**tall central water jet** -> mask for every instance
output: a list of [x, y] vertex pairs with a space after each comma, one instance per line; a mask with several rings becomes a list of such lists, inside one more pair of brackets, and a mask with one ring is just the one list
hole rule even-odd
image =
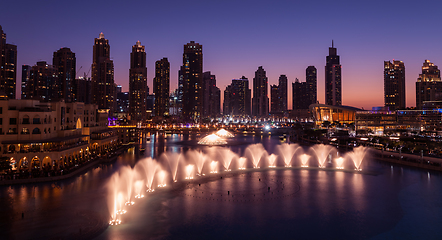
[[210, 173], [215, 173], [219, 172], [217, 170], [217, 163], [218, 165], [217, 161], [212, 161], [210, 165], [211, 171], [210, 169]]
[[237, 156], [234, 152], [229, 149], [225, 148], [218, 148], [217, 151], [218, 155], [219, 155], [221, 160], [222, 160], [223, 167], [224, 167], [226, 171], [231, 171], [230, 165], [233, 159]]
[[310, 156], [306, 154], [302, 154], [300, 157], [301, 163], [301, 167], [308, 167], [308, 161], [310, 157]]
[[156, 171], [157, 167], [158, 167], [158, 163], [151, 158], [149, 157], [139, 161], [135, 167], [136, 169], [139, 166], [143, 169], [146, 177], [145, 180], [146, 180], [146, 184], [147, 192], [152, 192], [154, 191], [152, 186]]
[[355, 166], [355, 170], [360, 171], [362, 171], [361, 166], [363, 160], [366, 154], [368, 149], [362, 146], [360, 146], [355, 148], [354, 148], [352, 152], [348, 152], [347, 154], [352, 160]]
[[163, 153], [162, 157], [163, 156], [169, 164], [169, 165], [174, 183], [175, 182], [177, 182], [177, 173], [180, 159], [182, 158], [182, 154], [172, 153], [169, 154]]
[[317, 144], [319, 145], [316, 145], [311, 148], [315, 153], [318, 159], [320, 168], [325, 168], [325, 164], [327, 159], [328, 154], [330, 153], [333, 148], [332, 146], [321, 144]]
[[247, 147], [245, 151], [247, 154], [247, 152], [250, 154], [254, 168], [259, 168], [259, 162], [261, 158], [266, 151], [262, 145], [263, 144], [257, 143], [259, 144], [254, 144]]
[[286, 167], [291, 167], [292, 165], [291, 161], [295, 153], [300, 147], [298, 144], [291, 144], [285, 143], [278, 146], [277, 147], [277, 148], [279, 151], [284, 160], [285, 166]]
[[186, 166], [186, 175], [185, 179], [193, 179], [193, 173], [194, 165], [189, 164], [189, 165]]
[[340, 157], [336, 159], [335, 160], [336, 164], [336, 168], [339, 169], [344, 169], [343, 165], [344, 163], [344, 158]]
[[268, 158], [269, 163], [269, 167], [271, 168], [275, 168], [276, 167], [276, 163], [277, 155], [273, 154], [271, 154]]
[[248, 160], [244, 157], [240, 157], [238, 160], [238, 169], [241, 170], [245, 170], [246, 168], [246, 160]]

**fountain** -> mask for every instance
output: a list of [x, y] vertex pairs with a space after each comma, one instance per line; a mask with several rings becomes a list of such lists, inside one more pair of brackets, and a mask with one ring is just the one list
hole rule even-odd
[[343, 165], [344, 163], [344, 158], [340, 157], [335, 159], [336, 164], [336, 168], [339, 169], [344, 169]]
[[310, 156], [306, 154], [302, 154], [300, 157], [301, 163], [301, 167], [308, 167], [308, 161], [310, 157]]
[[146, 158], [140, 161], [136, 164], [135, 169], [140, 168], [144, 171], [145, 175], [147, 192], [152, 192], [154, 191], [152, 187], [153, 182], [156, 170], [158, 166], [157, 162], [153, 160], [153, 159], [149, 157], [150, 158]]
[[325, 163], [326, 164], [327, 157], [330, 152], [333, 148], [333, 147], [329, 145], [319, 144], [317, 145], [316, 145], [311, 148], [315, 153], [318, 159], [320, 169], [321, 168], [325, 168], [326, 167]]
[[207, 157], [206, 158], [205, 154], [200, 151], [192, 150], [191, 150], [187, 152], [188, 159], [194, 159], [197, 171], [197, 176], [200, 176], [205, 175], [202, 172], [203, 167]]
[[[283, 158], [285, 167], [291, 167], [293, 158], [297, 159], [295, 155], [300, 146], [296, 144], [289, 144], [285, 143], [276, 147], [280, 155], [272, 153], [269, 156], [262, 144], [254, 144], [247, 147], [244, 152], [244, 156], [239, 156], [228, 148], [216, 147], [207, 149], [207, 155], [201, 151], [191, 150], [186, 153], [186, 155], [174, 153], [163, 153], [161, 157], [164, 163], [167, 163], [170, 169], [170, 176], [167, 168], [155, 160], [149, 157], [141, 160], [132, 168], [128, 166], [121, 167], [120, 171], [113, 174], [107, 184], [109, 193], [108, 204], [111, 218], [109, 222], [110, 225], [117, 225], [121, 224], [120, 215], [125, 214], [127, 209], [123, 209], [134, 204], [133, 198], [138, 199], [143, 198], [143, 186], [145, 185], [148, 192], [154, 192], [154, 181], [159, 189], [167, 186], [168, 181], [177, 181], [177, 174], [179, 170], [184, 174], [184, 178], [188, 180], [193, 179], [197, 176], [203, 176], [203, 169], [205, 162], [209, 159], [217, 159], [211, 160], [207, 167], [210, 173], [218, 173], [220, 164], [224, 167], [225, 171], [231, 171], [236, 165], [231, 163], [236, 163], [238, 170], [245, 170], [247, 167], [247, 162], [249, 158], [254, 168], [259, 168], [262, 157], [268, 159], [268, 168], [274, 168], [278, 165], [277, 162], [278, 157]], [[319, 168], [325, 168], [327, 158], [334, 147], [326, 145], [320, 144], [312, 147], [311, 148], [318, 158]], [[346, 158], [351, 158], [355, 166], [355, 171], [361, 171], [361, 164], [365, 156], [367, 149], [363, 147], [357, 147], [351, 152], [347, 153]], [[302, 168], [309, 167], [308, 161], [312, 156], [304, 153], [299, 156]], [[334, 160], [336, 169], [344, 169], [345, 158], [339, 157]], [[180, 160], [183, 163], [187, 162], [189, 164], [180, 164]]]
[[166, 187], [166, 172], [162, 170], [158, 172], [158, 187], [161, 188]]
[[189, 164], [189, 165], [186, 166], [186, 175], [185, 179], [193, 179], [193, 173], [194, 165]]
[[245, 152], [246, 153], [248, 152], [252, 158], [253, 168], [259, 168], [259, 163], [261, 158], [266, 151], [262, 145], [263, 144], [258, 143], [258, 144], [249, 145], [246, 149]]
[[292, 165], [291, 161], [295, 153], [300, 147], [298, 144], [293, 144], [285, 143], [278, 146], [277, 147], [280, 153], [283, 157], [285, 165], [285, 167], [291, 167]]
[[269, 163], [269, 167], [271, 168], [275, 168], [276, 167], [276, 163], [277, 155], [273, 154], [271, 154], [268, 158]]
[[246, 163], [247, 159], [244, 157], [240, 157], [238, 160], [238, 169], [241, 170], [245, 170], [246, 168]]
[[182, 157], [182, 154], [174, 153], [170, 153], [168, 154], [164, 153], [163, 152], [162, 157], [165, 158], [169, 165], [170, 169], [173, 179], [174, 182], [177, 182], [177, 174], [179, 162]]
[[224, 129], [219, 129], [221, 130], [218, 130], [215, 134], [220, 137], [226, 138], [230, 138], [234, 137], [234, 135], [228, 131]]
[[368, 149], [362, 146], [360, 146], [355, 148], [354, 148], [352, 152], [347, 153], [347, 154], [352, 160], [355, 166], [355, 170], [360, 171], [362, 171], [361, 166], [363, 160], [366, 154]]
[[217, 170], [217, 163], [218, 165], [217, 161], [212, 161], [210, 165], [210, 173], [215, 173], [219, 172]]
[[225, 171], [231, 171], [230, 165], [233, 160], [237, 155], [229, 149], [225, 148], [222, 148], [220, 147], [216, 149], [216, 151], [220, 157], [221, 160], [224, 167]]
[[215, 146], [216, 145], [224, 145], [228, 143], [223, 139], [215, 134], [211, 134], [201, 139], [198, 143], [198, 144], [203, 145]]

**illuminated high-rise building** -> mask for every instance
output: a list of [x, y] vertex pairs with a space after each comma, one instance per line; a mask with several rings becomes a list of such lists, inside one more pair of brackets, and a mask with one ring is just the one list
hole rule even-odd
[[306, 70], [306, 83], [307, 87], [306, 91], [308, 96], [308, 100], [307, 100], [309, 104], [313, 104], [317, 103], [317, 69], [313, 66], [308, 66]]
[[76, 94], [75, 90], [78, 88], [74, 85], [76, 84], [75, 78], [76, 80], [76, 59], [75, 54], [68, 48], [62, 48], [57, 51], [53, 53], [53, 65], [57, 70], [58, 80], [58, 84], [59, 90], [58, 88], [57, 93], [59, 100], [64, 99], [65, 102], [72, 102], [76, 101]]
[[210, 71], [203, 73], [203, 85], [202, 89], [203, 93], [202, 116], [206, 118], [214, 118], [218, 115], [220, 114], [220, 90], [216, 85], [216, 79], [215, 75], [212, 75]]
[[22, 74], [21, 91], [21, 99], [28, 99], [28, 97], [30, 89], [28, 84], [30, 79], [31, 67], [32, 66], [26, 65], [22, 65]]
[[416, 105], [417, 109], [423, 109], [423, 101], [442, 101], [442, 83], [440, 73], [440, 71], [437, 66], [432, 63], [428, 60], [425, 60], [422, 67], [422, 74], [419, 74], [419, 78], [417, 79], [416, 86]]
[[329, 48], [329, 54], [326, 58], [325, 75], [325, 100], [327, 105], [332, 105], [337, 106], [342, 105], [342, 98], [341, 75], [341, 71], [340, 58], [337, 54], [337, 50], [334, 46], [332, 40], [332, 47]]
[[231, 84], [227, 86], [224, 92], [223, 115], [238, 116], [251, 116], [251, 91], [249, 88], [249, 82], [246, 77], [242, 76], [242, 78], [238, 79], [233, 79]]
[[270, 99], [271, 105], [270, 103], [271, 113], [273, 114], [277, 114], [281, 112], [280, 105], [281, 100], [280, 98], [279, 87], [276, 85], [271, 85], [270, 88]]
[[181, 69], [183, 89], [182, 98], [182, 111], [181, 113], [184, 121], [195, 122], [200, 121], [202, 112], [202, 104], [203, 96], [202, 89], [203, 77], [202, 73], [203, 66], [203, 62], [202, 45], [193, 41], [184, 45], [183, 62]]
[[113, 62], [110, 58], [110, 48], [108, 40], [104, 38], [104, 34], [100, 33], [99, 37], [94, 40], [93, 52], [92, 75], [92, 103], [97, 104], [99, 109], [109, 109], [109, 113], [112, 114], [115, 108], [115, 96], [114, 71], [114, 67]]
[[27, 89], [30, 89], [25, 99], [30, 99], [43, 101], [47, 102], [59, 100], [58, 89], [59, 91], [58, 78], [58, 70], [55, 66], [47, 64], [45, 61], [40, 61], [35, 65], [31, 67], [29, 80], [27, 82]]
[[146, 112], [147, 90], [147, 76], [146, 57], [145, 46], [141, 45], [140, 41], [136, 41], [138, 42], [132, 46], [132, 51], [130, 55], [130, 59], [129, 80], [129, 114], [132, 121], [139, 122], [146, 120]]
[[255, 73], [255, 76], [253, 80], [253, 88], [252, 111], [252, 115], [258, 117], [267, 117], [269, 113], [269, 109], [268, 86], [268, 78], [266, 77], [266, 73], [262, 66], [261, 65]]
[[287, 77], [286, 75], [280, 75], [278, 83], [278, 90], [279, 108], [279, 112], [286, 112], [288, 108], [287, 105], [288, 86], [288, 82]]
[[16, 99], [16, 76], [17, 54], [17, 45], [7, 44], [6, 41], [6, 35], [3, 31], [0, 24], [0, 95], [5, 96], [9, 99]]
[[403, 61], [397, 61], [393, 60], [393, 63], [389, 61], [384, 61], [384, 99], [385, 107], [387, 107], [391, 110], [405, 109], [406, 105], [405, 104], [405, 67]]
[[167, 58], [163, 58], [163, 59], [156, 61], [155, 66], [156, 66], [155, 70], [155, 74], [153, 91], [155, 95], [155, 106], [154, 108], [155, 116], [159, 116], [161, 117], [169, 115], [169, 101], [170, 79], [170, 64]]

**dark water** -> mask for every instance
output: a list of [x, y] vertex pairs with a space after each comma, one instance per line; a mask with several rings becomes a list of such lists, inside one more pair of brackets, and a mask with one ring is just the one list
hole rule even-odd
[[[442, 176], [437, 173], [386, 164], [365, 158], [364, 166], [371, 174], [363, 174], [334, 171], [296, 169], [292, 170], [277, 169], [261, 171], [232, 172], [214, 177], [179, 183], [168, 189], [158, 191], [136, 202], [123, 217], [123, 225], [105, 228], [109, 215], [105, 185], [109, 177], [123, 165], [134, 165], [140, 157], [130, 152], [113, 164], [100, 166], [70, 180], [51, 183], [6, 187], [0, 187], [0, 239], [57, 239], [62, 238], [79, 239], [95, 236], [99, 239], [233, 239], [442, 239], [442, 231], [439, 226], [442, 222]], [[147, 143], [144, 155], [155, 157], [164, 152], [183, 152], [193, 144], [181, 144], [198, 137], [173, 135], [166, 138], [155, 136]], [[272, 153], [280, 142], [278, 138], [262, 137], [239, 137], [239, 142], [262, 143], [268, 152]], [[231, 146], [232, 150], [242, 155], [247, 144]]]

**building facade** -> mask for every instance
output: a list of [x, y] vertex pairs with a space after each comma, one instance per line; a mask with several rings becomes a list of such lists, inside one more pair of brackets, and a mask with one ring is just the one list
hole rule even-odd
[[17, 55], [17, 46], [12, 44], [6, 44], [6, 33], [3, 32], [1, 25], [0, 26], [0, 95], [6, 96], [10, 99], [16, 99], [16, 87]]
[[221, 102], [220, 95], [220, 90], [216, 85], [216, 76], [212, 75], [210, 71], [203, 73], [203, 85], [202, 89], [203, 93], [202, 116], [206, 118], [214, 118], [220, 114], [220, 106]]
[[93, 52], [92, 75], [92, 103], [97, 104], [99, 109], [110, 109], [109, 113], [111, 114], [114, 112], [115, 104], [115, 94], [114, 71], [114, 67], [113, 62], [110, 58], [110, 50], [109, 41], [104, 38], [104, 34], [100, 33], [99, 37], [94, 40]]
[[308, 66], [306, 69], [306, 81], [307, 87], [306, 91], [308, 96], [308, 101], [310, 104], [314, 104], [317, 103], [317, 69], [313, 66]]
[[163, 59], [156, 61], [155, 66], [156, 66], [155, 71], [154, 86], [153, 91], [155, 95], [155, 116], [163, 117], [169, 115], [169, 102], [170, 80], [170, 64], [167, 58], [163, 58]]
[[117, 137], [107, 125], [107, 111], [98, 110], [96, 105], [80, 103], [67, 103], [63, 101], [53, 102], [43, 102], [36, 100], [12, 100], [0, 99], [0, 134], [1, 138], [0, 147], [0, 156], [9, 158], [12, 169], [25, 170], [60, 169], [72, 167], [81, 161], [85, 160], [92, 152], [104, 154], [109, 149], [117, 144]]
[[130, 55], [130, 59], [129, 80], [129, 114], [132, 121], [139, 122], [146, 120], [146, 116], [147, 86], [147, 76], [146, 57], [145, 46], [141, 45], [140, 41], [136, 41], [138, 42], [132, 47], [132, 51]]
[[422, 67], [422, 74], [419, 74], [416, 84], [416, 109], [423, 109], [424, 102], [429, 101], [442, 101], [442, 83], [440, 75], [440, 71], [437, 66], [432, 63], [428, 60], [425, 60]]
[[325, 97], [326, 105], [330, 105], [337, 106], [342, 105], [342, 86], [340, 58], [337, 54], [337, 50], [334, 45], [332, 40], [332, 47], [329, 48], [329, 54], [326, 58], [325, 75]]
[[22, 72], [21, 91], [21, 99], [28, 99], [28, 95], [30, 94], [29, 84], [31, 70], [31, 66], [27, 65], [22, 65]]
[[231, 84], [227, 86], [224, 94], [223, 115], [238, 116], [251, 116], [251, 91], [249, 88], [249, 82], [246, 77], [242, 76], [242, 78], [238, 79], [233, 79]]
[[384, 99], [385, 107], [388, 107], [390, 110], [405, 109], [406, 105], [405, 104], [405, 67], [403, 62], [394, 60], [393, 62], [388, 61], [384, 61]]
[[288, 108], [287, 104], [288, 86], [288, 80], [286, 75], [280, 75], [278, 82], [278, 87], [279, 111], [280, 112], [284, 113], [287, 112]]
[[189, 122], [196, 122], [200, 121], [202, 110], [202, 105], [203, 95], [202, 91], [203, 75], [203, 62], [202, 45], [193, 41], [184, 45], [183, 61], [183, 65], [181, 66], [182, 84], [182, 105], [181, 112], [183, 120]]
[[261, 65], [255, 73], [255, 76], [253, 80], [253, 87], [252, 110], [252, 115], [256, 117], [267, 117], [269, 114], [269, 109], [268, 86], [268, 78], [266, 77], [266, 73], [262, 66]]
[[75, 101], [76, 97], [76, 92], [74, 91], [78, 88], [74, 85], [76, 84], [75, 78], [76, 80], [76, 59], [75, 54], [68, 48], [62, 48], [57, 51], [53, 53], [53, 65], [57, 72], [58, 79], [58, 83], [57, 85], [59, 89], [57, 91], [58, 99], [63, 99], [67, 102], [71, 102]]
[[31, 67], [29, 79], [26, 85], [27, 93], [24, 99], [30, 99], [42, 101], [46, 102], [49, 101], [57, 101], [59, 98], [59, 91], [58, 70], [55, 66], [47, 64], [45, 61], [40, 61], [35, 65]]

